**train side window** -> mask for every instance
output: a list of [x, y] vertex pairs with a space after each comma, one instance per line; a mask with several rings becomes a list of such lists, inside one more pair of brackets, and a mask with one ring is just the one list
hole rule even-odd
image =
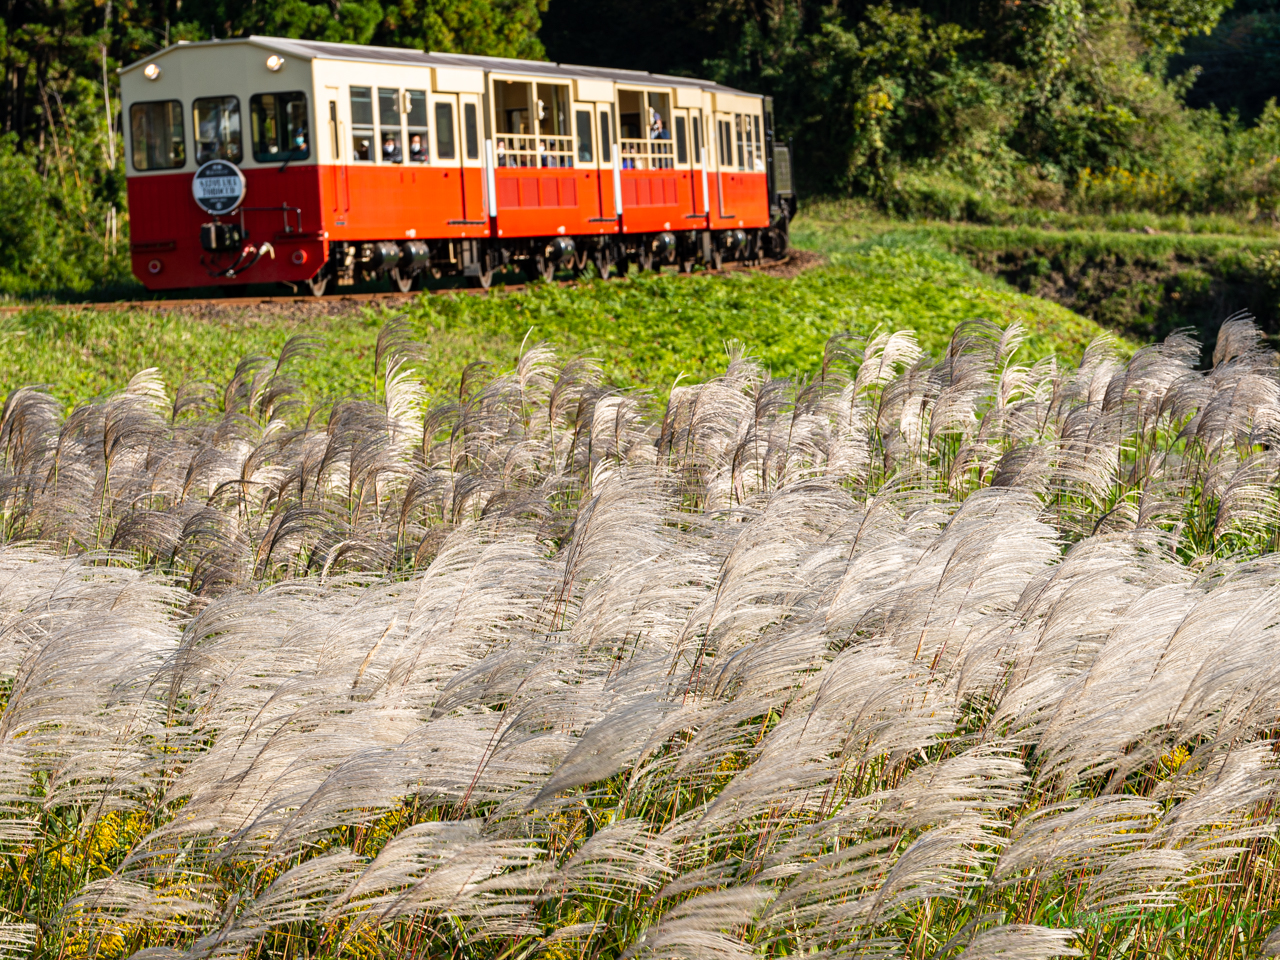
[[573, 146], [570, 128], [568, 85], [540, 83], [536, 85], [537, 102], [539, 167], [573, 167]]
[[435, 105], [435, 116], [437, 157], [442, 160], [452, 160], [456, 158], [456, 149], [453, 122], [453, 114], [452, 103], [438, 101]]
[[577, 158], [580, 163], [591, 163], [594, 159], [594, 154], [592, 146], [592, 135], [591, 112], [587, 110], [578, 110], [575, 114], [575, 119], [577, 139]]
[[688, 151], [686, 121], [685, 117], [681, 115], [677, 115], [674, 119], [676, 147], [676, 161], [680, 164], [684, 164], [688, 162]]
[[340, 160], [340, 154], [338, 107], [336, 101], [329, 100], [329, 131], [332, 148], [332, 156], [334, 160]]
[[429, 162], [430, 153], [428, 132], [427, 96], [424, 90], [406, 90], [407, 107], [408, 160], [412, 162], [423, 163]]
[[701, 123], [701, 116], [695, 111], [691, 116], [691, 121], [693, 145], [693, 159], [695, 163], [702, 164]]
[[381, 161], [388, 163], [399, 164], [403, 162], [403, 147], [401, 135], [400, 91], [395, 88], [378, 88], [378, 110], [379, 116]]
[[196, 160], [198, 165], [218, 158], [239, 164], [243, 156], [239, 98], [232, 96], [197, 98], [193, 106], [196, 147]]
[[611, 150], [610, 119], [608, 112], [601, 112], [599, 117], [600, 135], [600, 149], [601, 161], [605, 163], [612, 163]]
[[673, 167], [672, 116], [669, 93], [650, 92], [647, 96], [648, 108], [647, 112], [650, 161], [651, 169], [667, 169]]
[[466, 156], [468, 159], [475, 160], [479, 159], [480, 153], [478, 127], [478, 114], [476, 104], [466, 102], [463, 106], [463, 120]]
[[372, 97], [372, 88], [352, 86], [350, 90], [350, 99], [352, 130], [352, 160], [370, 162], [375, 158]]
[[496, 133], [496, 163], [498, 167], [518, 167], [535, 166], [537, 158], [537, 143], [532, 118], [532, 84], [526, 82], [495, 80], [493, 86]]
[[734, 129], [736, 141], [737, 153], [737, 166], [739, 170], [745, 169], [745, 156], [744, 141], [743, 118], [742, 114], [734, 114]]
[[729, 168], [732, 164], [732, 126], [729, 120], [719, 120], [718, 124], [719, 134], [719, 164], [721, 168]]
[[175, 169], [185, 166], [185, 137], [181, 102], [177, 100], [132, 104], [130, 112], [133, 166], [136, 170]]
[[252, 147], [255, 161], [270, 162], [283, 159], [296, 160], [308, 159], [310, 155], [310, 142], [307, 118], [307, 102], [305, 94], [298, 92], [291, 93], [259, 94], [252, 96], [250, 102]]
[[748, 171], [754, 170], [754, 145], [752, 132], [751, 119], [750, 115], [743, 115], [743, 124], [745, 139], [745, 164], [744, 168]]
[[755, 134], [755, 169], [758, 173], [766, 170], [763, 157], [763, 142], [761, 134], [761, 124], [759, 116], [753, 116], [752, 120]]

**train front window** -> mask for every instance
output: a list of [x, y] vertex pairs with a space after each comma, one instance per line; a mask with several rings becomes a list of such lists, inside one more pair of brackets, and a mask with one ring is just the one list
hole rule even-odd
[[591, 163], [593, 159], [591, 111], [580, 110], [575, 113], [575, 120], [577, 140], [577, 158], [580, 163]]
[[408, 142], [407, 156], [410, 162], [421, 163], [429, 162], [429, 152], [427, 100], [426, 92], [421, 90], [406, 90], [406, 97], [408, 109], [406, 114]]
[[194, 101], [193, 109], [196, 143], [196, 162], [202, 164], [217, 159], [239, 163], [243, 157], [239, 98], [233, 96], [200, 98]]
[[255, 94], [250, 102], [252, 147], [255, 161], [266, 162], [281, 160], [304, 160], [310, 157], [310, 143], [306, 95], [300, 91], [291, 93]]
[[133, 164], [136, 170], [176, 169], [185, 166], [185, 139], [181, 102], [176, 100], [134, 104], [130, 111], [132, 154]]
[[394, 88], [378, 88], [378, 101], [379, 123], [381, 134], [380, 145], [382, 162], [398, 164], [403, 162], [403, 147], [401, 139], [401, 114], [400, 91]]
[[372, 88], [352, 86], [350, 90], [350, 101], [352, 129], [352, 160], [368, 162], [375, 158], [372, 95]]

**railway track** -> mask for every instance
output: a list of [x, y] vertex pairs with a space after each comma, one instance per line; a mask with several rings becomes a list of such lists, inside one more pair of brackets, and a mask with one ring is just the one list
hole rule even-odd
[[[101, 310], [170, 310], [197, 307], [249, 307], [261, 305], [296, 304], [313, 306], [331, 304], [365, 304], [407, 302], [424, 295], [438, 295], [449, 293], [481, 296], [496, 292], [521, 292], [530, 288], [528, 283], [504, 284], [495, 283], [490, 289], [468, 288], [452, 288], [413, 291], [409, 293], [379, 292], [338, 294], [319, 297], [300, 295], [133, 300], [55, 303], [36, 302], [0, 307], [0, 315], [9, 315], [39, 307], [54, 307], [60, 309]], [[718, 270], [699, 271], [698, 276], [713, 276], [758, 269], [783, 268], [793, 261], [795, 254], [789, 253], [781, 259], [765, 261], [750, 266], [727, 262]], [[553, 281], [560, 287], [574, 286], [580, 280]], [[670, 276], [694, 276], [665, 269]]]

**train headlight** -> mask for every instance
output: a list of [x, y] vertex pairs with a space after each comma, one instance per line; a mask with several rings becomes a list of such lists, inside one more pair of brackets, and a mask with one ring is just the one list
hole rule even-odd
[[283, 57], [276, 55], [272, 55], [267, 58], [266, 63], [268, 70], [274, 73], [282, 70], [285, 65], [285, 61]]
[[146, 66], [143, 71], [145, 78], [151, 81], [156, 81], [162, 76], [162, 69], [157, 63], [151, 63]]

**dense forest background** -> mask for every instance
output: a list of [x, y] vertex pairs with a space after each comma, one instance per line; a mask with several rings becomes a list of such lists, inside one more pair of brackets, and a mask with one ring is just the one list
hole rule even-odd
[[243, 0], [1, 0], [0, 187], [7, 204], [0, 226], [0, 288], [13, 293], [105, 285], [126, 279], [127, 226], [116, 69], [171, 42], [260, 33], [621, 66], [711, 78], [775, 96], [782, 136], [793, 140], [801, 190], [810, 195], [863, 196], [895, 213], [981, 219], [1003, 204], [1086, 211], [1220, 212], [1256, 221], [1280, 215], [1280, 0], [902, 0], [878, 3], [832, 0]]

